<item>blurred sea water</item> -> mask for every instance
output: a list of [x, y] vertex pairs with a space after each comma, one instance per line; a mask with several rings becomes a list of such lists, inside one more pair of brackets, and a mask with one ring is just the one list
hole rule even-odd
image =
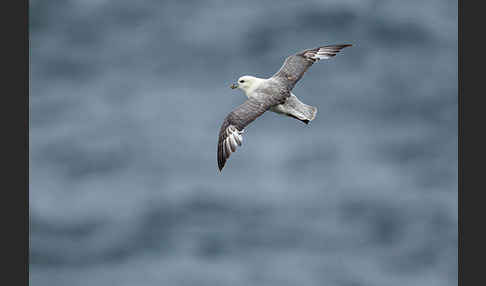
[[[31, 0], [30, 9], [30, 285], [90, 285], [236, 285], [374, 285], [457, 285], [457, 1], [316, 1], [130, 1], [126, 0], [52, 1]], [[217, 172], [216, 155], [217, 132], [226, 114], [246, 99], [242, 92], [229, 89], [229, 85], [244, 73], [267, 78], [277, 71], [286, 56], [307, 48], [340, 43], [353, 43], [335, 57], [312, 66], [293, 91], [304, 103], [319, 107], [316, 119], [308, 125], [268, 112], [246, 128], [244, 145], [231, 157], [221, 175]]]

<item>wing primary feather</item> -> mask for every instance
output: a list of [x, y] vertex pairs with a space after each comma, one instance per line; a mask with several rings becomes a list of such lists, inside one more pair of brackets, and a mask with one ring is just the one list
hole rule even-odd
[[238, 145], [234, 137], [234, 136], [233, 132], [228, 138], [227, 140], [229, 141], [232, 151], [233, 152], [235, 152]]
[[228, 156], [227, 157], [226, 147], [224, 143], [222, 146], [222, 153], [224, 161]]
[[236, 150], [233, 150], [229, 141], [229, 138], [226, 138], [225, 141], [225, 145], [228, 152], [228, 157], [230, 157], [230, 155]]
[[239, 134], [235, 133], [232, 134], [234, 134], [234, 138], [236, 142], [238, 145], [239, 146], [243, 145], [242, 144], [242, 138]]

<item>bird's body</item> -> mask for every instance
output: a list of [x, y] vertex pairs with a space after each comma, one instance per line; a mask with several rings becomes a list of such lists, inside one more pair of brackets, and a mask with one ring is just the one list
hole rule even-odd
[[343, 48], [352, 45], [331, 45], [303, 51], [294, 55], [288, 57], [278, 72], [268, 79], [257, 78], [252, 76], [244, 76], [239, 78], [238, 85], [233, 84], [231, 88], [238, 88], [243, 90], [249, 99], [229, 113], [225, 119], [220, 129], [218, 144], [218, 166], [221, 171], [230, 155], [242, 144], [242, 136], [244, 128], [254, 120], [268, 110], [281, 114], [295, 118], [307, 124], [315, 118], [317, 112], [317, 108], [303, 103], [291, 92], [296, 83], [313, 63], [321, 59], [326, 59], [335, 56], [337, 52]]
[[[302, 121], [307, 124], [314, 119], [317, 112], [317, 108], [303, 103], [290, 91], [290, 95], [284, 103], [272, 106], [271, 106], [269, 110], [276, 113], [295, 118]], [[271, 97], [281, 89], [285, 89], [286, 87], [282, 85], [280, 81], [272, 77], [268, 79], [246, 76], [247, 80], [252, 80], [252, 85], [248, 89], [244, 89], [245, 95], [250, 99], [260, 99], [264, 100], [268, 97]]]

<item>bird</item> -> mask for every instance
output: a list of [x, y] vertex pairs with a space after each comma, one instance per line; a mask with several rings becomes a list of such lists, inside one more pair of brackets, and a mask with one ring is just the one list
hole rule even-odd
[[233, 83], [230, 87], [233, 89], [240, 89], [244, 92], [248, 99], [242, 104], [233, 109], [225, 118], [219, 130], [217, 153], [217, 161], [220, 174], [230, 155], [236, 151], [238, 147], [242, 145], [244, 130], [249, 124], [264, 113], [269, 110], [276, 113], [294, 118], [306, 124], [313, 120], [317, 113], [317, 108], [303, 103], [291, 92], [296, 84], [313, 63], [323, 59], [329, 59], [335, 56], [341, 49], [352, 46], [352, 44], [339, 44], [337, 45], [327, 45], [311, 49], [307, 49], [287, 57], [279, 70], [271, 78], [259, 78], [249, 75], [245, 75], [238, 78], [237, 83]]

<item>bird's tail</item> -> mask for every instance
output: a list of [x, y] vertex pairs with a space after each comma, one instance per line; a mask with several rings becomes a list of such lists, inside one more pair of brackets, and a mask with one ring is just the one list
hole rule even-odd
[[313, 106], [308, 105], [302, 102], [293, 94], [288, 98], [288, 99], [285, 104], [286, 114], [299, 120], [307, 124], [315, 118], [317, 113], [317, 108]]
[[317, 113], [317, 108], [313, 106], [307, 105], [302, 103], [302, 112], [305, 118], [303, 121], [307, 124], [314, 119]]

